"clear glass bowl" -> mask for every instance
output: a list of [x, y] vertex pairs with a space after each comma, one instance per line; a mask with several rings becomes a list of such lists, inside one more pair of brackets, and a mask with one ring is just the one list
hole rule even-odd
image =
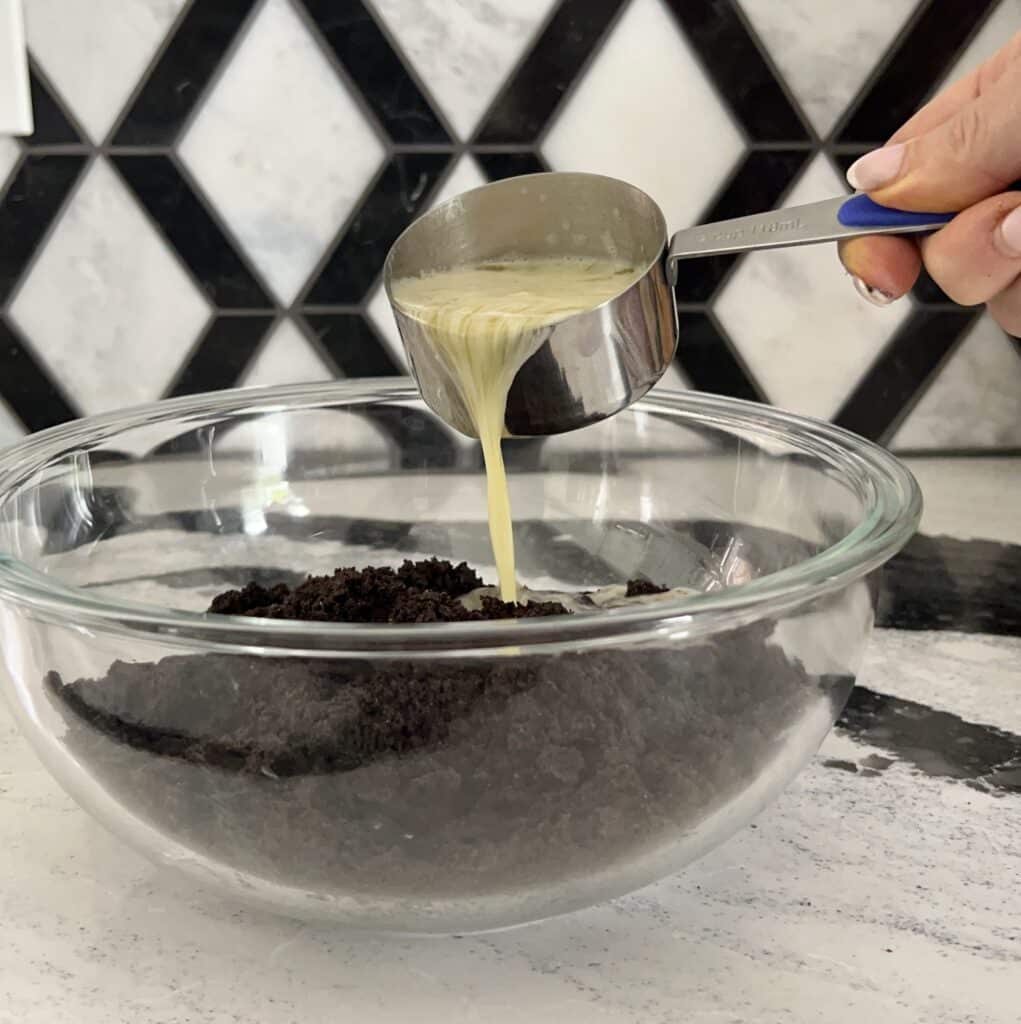
[[888, 453], [839, 429], [761, 406], [696, 394], [658, 393], [604, 423], [571, 434], [506, 443], [520, 575], [530, 587], [581, 590], [640, 576], [693, 592], [658, 604], [546, 620], [401, 626], [301, 623], [204, 615], [213, 594], [251, 580], [291, 582], [344, 565], [388, 564], [431, 555], [467, 560], [492, 580], [479, 446], [446, 430], [406, 383], [361, 382], [205, 394], [76, 422], [31, 437], [0, 455], [0, 646], [7, 693], [21, 727], [48, 768], [81, 805], [137, 849], [238, 897], [291, 914], [387, 931], [442, 933], [498, 928], [558, 914], [635, 889], [701, 856], [751, 819], [815, 753], [846, 700], [873, 622], [877, 571], [917, 528], [921, 498], [911, 475]]

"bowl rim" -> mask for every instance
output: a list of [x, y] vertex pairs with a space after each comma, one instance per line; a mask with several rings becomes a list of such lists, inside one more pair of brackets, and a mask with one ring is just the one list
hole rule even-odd
[[[777, 614], [842, 589], [876, 569], [903, 547], [917, 529], [922, 509], [921, 491], [913, 475], [895, 456], [878, 445], [833, 424], [759, 403], [698, 392], [657, 389], [631, 406], [635, 411], [658, 412], [722, 431], [775, 439], [826, 461], [860, 494], [865, 506], [861, 521], [837, 542], [797, 564], [738, 585], [641, 606], [603, 610], [582, 616], [461, 623], [385, 624], [326, 623], [213, 615], [94, 595], [61, 583], [0, 550], [0, 600], [67, 627], [140, 635], [152, 633], [173, 644], [228, 653], [359, 657], [471, 655], [479, 650], [517, 657], [531, 650], [546, 652], [638, 642], [654, 637], [670, 640], [723, 631]], [[77, 420], [38, 432], [0, 452], [0, 510], [16, 491], [58, 455], [75, 446], [93, 448], [126, 430], [176, 419], [202, 421], [212, 415], [255, 416], [315, 408], [375, 403], [421, 404], [420, 393], [408, 378], [364, 378], [336, 382], [236, 389], [168, 399]]]

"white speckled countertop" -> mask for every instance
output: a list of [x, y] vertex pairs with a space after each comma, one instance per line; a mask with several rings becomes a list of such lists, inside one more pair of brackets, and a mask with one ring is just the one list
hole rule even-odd
[[[151, 866], [95, 825], [50, 779], [0, 706], [0, 1022], [23, 1024], [297, 1024], [315, 1020], [367, 1023], [561, 1021], [710, 1024], [862, 1024], [1016, 1024], [1021, 986], [1021, 780], [1014, 765], [981, 764], [983, 743], [1013, 750], [1021, 735], [1021, 636], [944, 630], [878, 630], [856, 693], [883, 695], [893, 714], [860, 717], [832, 733], [811, 765], [757, 822], [683, 873], [620, 901], [525, 929], [482, 937], [404, 941], [361, 937], [239, 909]], [[1006, 552], [1021, 541], [1021, 464], [992, 460], [915, 464], [930, 503], [924, 531], [997, 541]], [[980, 752], [969, 771], [955, 763], [954, 746]], [[898, 720], [922, 732], [897, 736]]]

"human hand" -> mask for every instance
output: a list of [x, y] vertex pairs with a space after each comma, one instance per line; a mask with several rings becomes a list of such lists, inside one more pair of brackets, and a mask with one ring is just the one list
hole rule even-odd
[[962, 80], [940, 93], [900, 128], [885, 146], [861, 157], [848, 171], [849, 183], [883, 205], [910, 211], [960, 212], [945, 228], [918, 241], [899, 236], [868, 236], [843, 242], [839, 250], [842, 263], [855, 278], [859, 291], [872, 302], [884, 306], [905, 294], [914, 284], [923, 263], [930, 275], [949, 297], [964, 306], [986, 303], [992, 315], [1009, 334], [1021, 335], [1021, 191], [1009, 190], [1021, 177], [1021, 31], [995, 55]]

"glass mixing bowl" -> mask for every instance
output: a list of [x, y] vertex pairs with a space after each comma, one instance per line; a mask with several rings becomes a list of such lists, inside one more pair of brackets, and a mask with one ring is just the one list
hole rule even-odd
[[469, 561], [492, 581], [479, 446], [446, 430], [406, 383], [359, 382], [204, 394], [80, 421], [39, 433], [0, 455], [0, 649], [7, 693], [21, 728], [50, 771], [84, 808], [141, 851], [247, 901], [292, 914], [394, 932], [450, 933], [501, 927], [561, 913], [638, 888], [702, 855], [750, 820], [814, 754], [848, 697], [873, 621], [878, 568], [907, 541], [918, 523], [921, 496], [910, 474], [885, 451], [834, 427], [757, 405], [697, 394], [657, 393], [607, 421], [572, 434], [506, 443], [520, 576], [531, 588], [581, 590], [640, 577], [691, 592], [652, 604], [542, 620], [411, 625], [350, 625], [205, 615], [211, 596], [249, 581], [294, 583], [308, 573], [433, 556]]

